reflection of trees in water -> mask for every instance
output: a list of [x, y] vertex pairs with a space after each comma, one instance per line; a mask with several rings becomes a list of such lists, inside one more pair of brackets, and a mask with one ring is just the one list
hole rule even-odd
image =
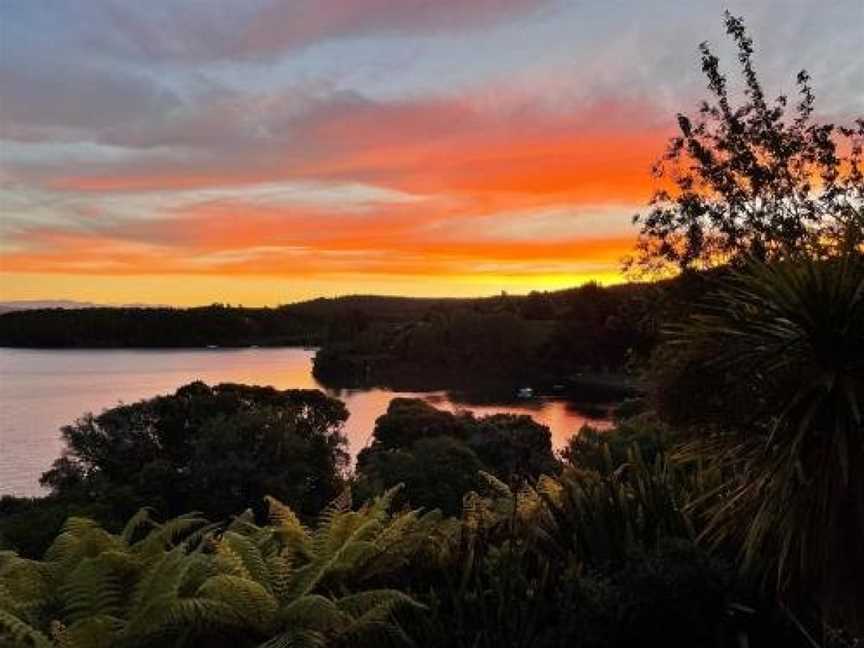
[[582, 403], [566, 402], [565, 407], [568, 411], [596, 421], [611, 421], [613, 414], [614, 406], [609, 404]]

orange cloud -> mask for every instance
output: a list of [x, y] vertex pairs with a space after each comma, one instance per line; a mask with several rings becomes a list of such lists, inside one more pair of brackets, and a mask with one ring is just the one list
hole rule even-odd
[[[583, 271], [595, 267], [607, 272], [617, 271], [617, 260], [632, 244], [632, 235], [608, 228], [602, 232], [584, 231], [561, 237], [558, 220], [568, 214], [555, 212], [536, 224], [530, 240], [491, 230], [488, 223], [510, 219], [516, 226], [522, 215], [490, 213], [482, 203], [443, 203], [436, 201], [410, 205], [380, 204], [361, 212], [298, 206], [267, 206], [210, 201], [152, 221], [116, 223], [96, 229], [73, 232], [54, 227], [32, 228], [14, 238], [19, 250], [2, 257], [1, 271], [85, 274], [255, 274], [294, 277], [357, 273], [366, 274], [464, 276], [498, 273], [525, 276]], [[572, 222], [579, 225], [578, 215]]]
[[434, 244], [418, 243], [401, 246], [397, 250], [361, 249], [362, 242], [330, 241], [314, 248], [284, 248], [277, 246], [261, 246], [236, 254], [197, 255], [112, 240], [95, 241], [90, 237], [67, 237], [53, 240], [52, 250], [6, 255], [0, 265], [0, 272], [58, 273], [68, 275], [153, 275], [176, 274], [201, 275], [264, 275], [297, 278], [342, 274], [373, 275], [455, 276], [506, 275], [529, 277], [537, 275], [589, 273], [593, 270], [615, 275], [617, 259], [630, 248], [632, 241], [626, 237], [598, 240], [576, 240], [546, 243], [496, 245], [489, 243]]
[[[264, 120], [270, 139], [246, 143], [230, 120], [224, 125], [232, 151], [204, 148], [188, 162], [178, 159], [135, 161], [91, 167], [76, 175], [49, 176], [48, 184], [61, 194], [135, 200], [143, 194], [165, 195], [166, 205], [131, 220], [94, 218], [76, 227], [29, 227], [14, 236], [15, 252], [5, 255], [0, 268], [4, 271], [100, 276], [115, 275], [261, 276], [303, 279], [340, 276], [472, 278], [506, 276], [524, 282], [551, 277], [618, 277], [619, 259], [630, 250], [634, 237], [626, 217], [650, 196], [650, 166], [666, 138], [665, 130], [633, 118], [652, 114], [649, 105], [608, 101], [568, 113], [478, 101], [425, 99], [380, 104], [351, 95], [316, 104], [287, 123]], [[400, 192], [410, 199], [341, 209], [313, 204], [243, 201], [243, 187], [300, 181], [339, 187], [354, 183]], [[233, 196], [171, 205], [171, 191], [232, 187]], [[142, 129], [134, 135], [139, 146], [164, 141], [166, 133]], [[191, 146], [209, 139], [195, 135], [196, 121], [171, 126], [178, 133], [185, 132]], [[200, 129], [212, 129], [212, 118], [204, 115]], [[216, 108], [219, 115], [241, 112]]]
[[[301, 179], [340, 182], [360, 182], [412, 192], [442, 194], [532, 196], [535, 203], [643, 203], [650, 193], [650, 166], [662, 148], [669, 129], [655, 125], [652, 106], [636, 101], [607, 101], [575, 108], [570, 112], [550, 111], [524, 105], [490, 106], [473, 99], [420, 99], [390, 103], [374, 102], [354, 95], [310, 102], [307, 112], [286, 121], [280, 112], [286, 108], [281, 101], [263, 102], [275, 112], [261, 116], [261, 128], [271, 134], [268, 139], [253, 137], [247, 141], [237, 132], [249, 128], [231, 123], [232, 119], [242, 120], [244, 113], [232, 104], [230, 112], [217, 105], [208, 108], [226, 119], [224, 128], [231, 149], [206, 151], [189, 162], [167, 159], [152, 163], [130, 163], [91, 168], [89, 172], [48, 177], [47, 184], [55, 189], [84, 192], [153, 191], [250, 184]], [[181, 145], [185, 136], [192, 145], [206, 138], [195, 136], [196, 129], [213, 129], [213, 120], [206, 114], [171, 127]], [[152, 132], [140, 131], [134, 135], [135, 144], [160, 143], [166, 140], [163, 124]]]

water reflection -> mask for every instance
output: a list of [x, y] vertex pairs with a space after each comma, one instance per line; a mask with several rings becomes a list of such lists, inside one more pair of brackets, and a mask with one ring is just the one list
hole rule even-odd
[[[87, 411], [98, 412], [122, 402], [130, 402], [168, 392], [195, 379], [210, 383], [229, 382], [269, 385], [279, 388], [322, 388], [311, 375], [312, 349], [284, 349], [180, 350], [41, 350], [0, 349], [0, 494], [39, 495], [38, 477], [61, 452], [58, 429]], [[608, 413], [553, 399], [512, 400], [492, 402], [480, 395], [440, 392], [395, 392], [384, 390], [326, 389], [328, 393], [345, 401], [351, 415], [344, 429], [353, 455], [368, 443], [376, 419], [385, 412], [391, 399], [396, 396], [423, 398], [437, 407], [450, 411], [468, 410], [480, 415], [503, 413], [524, 413], [550, 428], [555, 446], [559, 447], [586, 422], [600, 428], [608, 427]]]

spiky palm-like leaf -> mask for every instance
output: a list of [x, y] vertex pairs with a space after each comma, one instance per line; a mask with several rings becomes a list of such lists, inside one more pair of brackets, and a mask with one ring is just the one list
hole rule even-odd
[[[785, 599], [815, 598], [830, 621], [851, 623], [864, 629], [864, 436], [864, 258], [857, 254], [844, 259], [752, 265], [731, 278], [688, 323], [671, 331], [671, 348], [702, 363], [703, 372], [721, 387], [715, 390], [718, 407], [706, 407], [706, 423], [715, 423], [715, 433], [689, 447], [689, 457], [715, 457], [728, 479], [702, 504], [710, 521], [704, 535], [713, 542], [740, 546], [745, 568], [761, 573]], [[736, 406], [725, 394], [735, 395], [739, 414], [730, 426], [722, 417], [722, 408]]]

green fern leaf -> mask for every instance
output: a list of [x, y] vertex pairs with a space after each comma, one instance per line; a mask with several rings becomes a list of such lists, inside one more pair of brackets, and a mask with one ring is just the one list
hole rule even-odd
[[0, 639], [10, 639], [23, 648], [29, 646], [36, 648], [52, 648], [52, 642], [48, 637], [10, 612], [0, 609]]

